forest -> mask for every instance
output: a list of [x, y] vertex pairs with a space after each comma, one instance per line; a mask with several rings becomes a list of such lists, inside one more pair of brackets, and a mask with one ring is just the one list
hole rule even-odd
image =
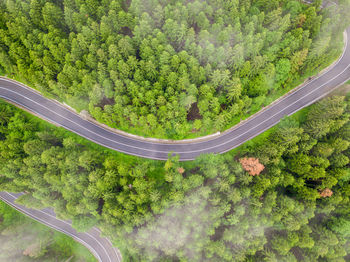
[[[0, 191], [26, 192], [17, 202], [33, 208], [52, 207], [61, 219], [70, 219], [77, 230], [84, 231], [95, 225], [122, 251], [124, 261], [287, 261], [336, 261], [350, 261], [350, 96], [330, 96], [290, 117], [284, 118], [281, 123], [254, 139], [223, 155], [204, 154], [192, 162], [181, 162], [175, 156], [164, 162], [142, 159], [115, 152], [92, 143], [76, 135], [48, 123], [0, 100]], [[112, 127], [143, 136], [178, 139], [199, 136], [226, 129], [290, 90], [304, 79], [326, 67], [338, 57], [343, 47], [342, 31], [350, 22], [350, 0], [339, 0], [337, 5], [321, 10], [321, 0], [310, 4], [294, 0], [31, 0], [2, 0], [0, 4], [0, 74], [21, 81], [50, 97], [66, 103], [78, 110], [87, 110], [95, 119]], [[14, 244], [23, 239], [14, 214], [0, 203], [0, 241], [13, 229], [17, 235], [7, 243]], [[44, 258], [59, 249], [45, 236], [55, 234], [51, 232], [36, 236], [35, 244], [42, 243], [46, 249], [37, 251]], [[11, 246], [3, 245], [0, 250], [10, 250]], [[27, 256], [22, 256], [23, 261], [33, 261]], [[26, 230], [31, 231], [30, 221]], [[68, 252], [67, 259], [73, 254]]]
[[61, 233], [47, 227], [25, 216], [4, 203], [0, 201], [0, 260], [5, 262], [55, 262], [59, 261], [82, 262], [95, 262], [96, 260], [89, 252], [87, 248], [76, 242], [69, 237]]
[[176, 156], [165, 162], [149, 160], [124, 155], [101, 147], [37, 118], [4, 102], [0, 102], [0, 191], [27, 192], [17, 201], [30, 207], [53, 207], [62, 219], [73, 219], [73, 226], [82, 231], [97, 224], [121, 251], [125, 261], [350, 261], [350, 212], [349, 208], [350, 194], [350, 97], [330, 96], [292, 116], [282, 120], [280, 124], [249, 142], [223, 155], [204, 154], [192, 162], [179, 162]]
[[349, 22], [350, 0], [339, 0], [339, 4], [322, 10], [319, 0], [310, 5], [294, 0], [98, 0], [5, 0], [0, 2], [0, 74], [22, 81], [46, 95], [67, 103], [78, 110], [87, 110], [95, 119], [112, 127], [140, 135], [153, 137], [179, 139], [204, 135], [224, 130], [265, 106], [292, 88], [303, 79], [320, 70], [336, 59], [342, 50], [342, 32]]

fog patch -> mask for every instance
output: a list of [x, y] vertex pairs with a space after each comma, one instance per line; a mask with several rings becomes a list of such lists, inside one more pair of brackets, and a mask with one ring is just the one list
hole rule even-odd
[[[210, 246], [223, 244], [227, 247], [223, 249], [229, 257], [235, 260], [239, 260], [245, 257], [247, 251], [253, 243], [252, 240], [256, 240], [255, 244], [260, 242], [263, 246], [265, 242], [265, 230], [272, 226], [272, 222], [261, 219], [259, 214], [255, 214], [257, 209], [254, 207], [259, 201], [248, 198], [244, 198], [241, 202], [234, 204], [233, 203], [221, 205], [222, 198], [215, 198], [215, 192], [204, 186], [198, 189], [186, 196], [183, 204], [170, 207], [161, 214], [155, 216], [153, 220], [146, 225], [142, 226], [129, 236], [147, 258], [152, 261], [157, 261], [164, 258], [178, 258], [190, 261], [209, 261]], [[211, 192], [209, 195], [203, 192]], [[226, 222], [222, 223], [223, 218]], [[224, 208], [228, 206], [232, 208]]]

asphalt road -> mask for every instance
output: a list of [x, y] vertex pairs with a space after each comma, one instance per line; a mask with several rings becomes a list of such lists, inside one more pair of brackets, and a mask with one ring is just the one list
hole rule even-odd
[[20, 212], [36, 220], [45, 225], [63, 233], [71, 237], [82, 244], [87, 247], [96, 258], [101, 262], [121, 262], [122, 258], [120, 253], [117, 249], [113, 247], [112, 243], [106, 238], [101, 237], [99, 229], [93, 228], [87, 232], [78, 232], [72, 228], [70, 221], [66, 221], [58, 219], [52, 209], [48, 208], [42, 210], [32, 209], [27, 208], [14, 202], [22, 193], [17, 194], [5, 192], [0, 192], [0, 199], [16, 209]]
[[[240, 124], [217, 136], [204, 140], [200, 140], [188, 142], [180, 141], [175, 142], [157, 141], [148, 141], [133, 137], [120, 134], [113, 132], [83, 118], [77, 114], [56, 102], [52, 100], [45, 98], [35, 91], [17, 82], [7, 79], [0, 79], [0, 97], [19, 105], [47, 120], [65, 128], [94, 142], [117, 151], [132, 155], [153, 159], [164, 160], [168, 159], [169, 152], [180, 155], [180, 160], [185, 161], [192, 160], [201, 154], [206, 153], [224, 153], [236, 147], [258, 135], [276, 124], [285, 116], [293, 113], [318, 100], [345, 82], [350, 78], [350, 48], [346, 39], [346, 44], [343, 55], [335, 65], [318, 77], [312, 80], [301, 88], [297, 89], [264, 110], [257, 113], [252, 117]], [[346, 31], [347, 35], [350, 35], [350, 26]]]

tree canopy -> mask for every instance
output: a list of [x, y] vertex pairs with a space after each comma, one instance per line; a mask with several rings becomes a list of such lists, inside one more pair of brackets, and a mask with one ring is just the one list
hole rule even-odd
[[333, 60], [341, 50], [341, 32], [345, 28], [349, 5], [348, 1], [340, 1], [339, 5], [321, 11], [318, 3], [309, 5], [293, 0], [214, 0], [196, 1], [178, 0], [174, 1], [150, 0], [59, 1], [51, 0], [8, 0], [0, 2], [0, 73], [22, 80], [46, 94], [57, 98], [80, 110], [88, 110], [93, 117], [107, 125], [141, 135], [178, 139], [212, 133], [226, 128], [270, 101], [270, 97], [275, 97], [293, 87], [294, 81], [304, 77], [305, 72], [318, 70]]
[[[349, 207], [350, 191], [349, 183], [350, 133], [350, 100], [334, 95], [302, 111], [302, 117], [284, 118], [276, 128], [233, 151], [222, 155], [203, 155], [191, 162], [179, 162], [177, 157], [171, 157], [165, 162], [141, 159], [116, 153], [102, 148], [59, 128], [46, 124], [5, 103], [0, 103], [1, 120], [0, 135], [0, 190], [28, 192], [17, 201], [33, 208], [52, 207], [61, 218], [70, 219], [78, 230], [86, 230], [96, 224], [108, 235], [122, 252], [124, 260], [139, 261], [308, 261], [346, 261], [350, 253]], [[259, 171], [259, 175], [252, 176], [251, 171]]]

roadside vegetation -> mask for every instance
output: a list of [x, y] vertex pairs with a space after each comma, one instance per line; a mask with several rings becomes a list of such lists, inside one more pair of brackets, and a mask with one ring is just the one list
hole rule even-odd
[[[176, 156], [163, 162], [137, 158], [109, 150], [37, 118], [0, 100], [0, 191], [26, 192], [17, 202], [33, 208], [52, 207], [61, 219], [71, 219], [76, 230], [84, 231], [97, 224], [121, 251], [126, 261], [350, 261], [350, 97], [335, 94], [283, 120], [280, 124], [241, 146], [223, 155], [203, 155], [191, 162], [179, 162]], [[46, 95], [67, 103], [79, 111], [85, 109], [97, 120], [110, 126], [139, 135], [178, 139], [200, 136], [224, 130], [262, 108], [335, 60], [342, 51], [342, 32], [349, 23], [350, 0], [339, 0], [337, 5], [321, 10], [319, 0], [310, 5], [294, 0], [126, 0], [62, 0], [0, 0], [0, 73], [28, 84]], [[0, 260], [11, 261], [13, 254], [15, 261], [54, 261], [58, 257], [71, 261], [94, 261], [93, 257], [74, 241], [18, 214], [0, 202]], [[25, 242], [30, 234], [31, 243]]]
[[349, 161], [350, 155], [350, 100], [342, 96], [332, 96], [283, 120], [279, 125], [240, 147], [223, 155], [204, 155], [192, 162], [180, 162], [174, 157], [165, 162], [147, 160], [105, 150], [85, 140], [44, 122], [6, 103], [0, 103], [0, 189], [15, 192], [29, 192], [17, 202], [32, 207], [53, 207], [62, 218], [73, 220], [73, 225], [79, 230], [85, 230], [96, 224], [108, 235], [122, 252], [125, 261], [342, 261], [348, 261], [350, 252], [350, 185]]
[[37, 262], [35, 261], [50, 262], [67, 261], [74, 262], [93, 262], [97, 260], [90, 254], [87, 248], [76, 242], [69, 237], [45, 226], [31, 219], [20, 213], [11, 207], [0, 201], [0, 261], [12, 262]]
[[311, 5], [292, 0], [216, 0], [196, 1], [178, 0], [174, 1], [146, 0], [124, 1], [120, 0], [106, 1], [91, 0], [87, 1], [8, 0], [0, 2], [0, 73], [27, 83], [45, 94], [65, 102], [79, 111], [83, 109], [88, 110], [93, 117], [109, 126], [140, 135], [176, 139], [194, 137], [221, 131], [235, 124], [287, 92], [312, 74], [319, 71], [337, 58], [342, 51], [342, 33], [347, 23], [350, 1], [340, 0], [339, 4], [324, 10], [320, 9], [320, 0]]

